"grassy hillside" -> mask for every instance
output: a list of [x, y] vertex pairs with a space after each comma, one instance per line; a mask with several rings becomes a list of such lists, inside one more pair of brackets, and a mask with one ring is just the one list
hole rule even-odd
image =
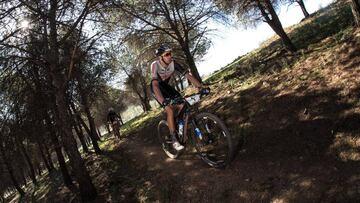
[[[286, 31], [298, 50], [296, 54], [290, 54], [285, 51], [278, 36], [274, 36], [263, 43], [259, 48], [248, 53], [246, 55], [240, 56], [231, 63], [226, 66], [206, 79], [207, 82], [211, 83], [215, 81], [224, 80], [226, 81], [235, 78], [243, 80], [256, 74], [268, 74], [272, 72], [291, 67], [302, 58], [306, 58], [309, 53], [321, 49], [328, 49], [340, 43], [342, 39], [346, 38], [346, 35], [352, 32], [353, 18], [349, 4], [344, 4], [344, 1], [338, 1], [338, 2], [330, 5], [326, 8], [320, 10], [313, 14], [311, 18], [305, 19], [300, 23], [287, 28]], [[323, 43], [322, 41], [326, 39]]]

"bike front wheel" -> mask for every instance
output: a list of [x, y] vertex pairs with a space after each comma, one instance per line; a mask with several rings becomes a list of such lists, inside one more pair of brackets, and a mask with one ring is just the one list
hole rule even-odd
[[181, 151], [177, 151], [177, 150], [173, 148], [172, 142], [168, 125], [167, 121], [163, 120], [161, 120], [158, 125], [158, 129], [157, 127], [158, 133], [158, 138], [163, 149], [167, 156], [173, 159], [175, 159], [180, 155]]
[[193, 137], [192, 135], [194, 145], [201, 159], [211, 166], [217, 168], [223, 168], [227, 166], [233, 158], [234, 154], [234, 150], [232, 138], [228, 129], [225, 125], [223, 121], [215, 115], [210, 113], [200, 113], [195, 116], [195, 126], [193, 126]]

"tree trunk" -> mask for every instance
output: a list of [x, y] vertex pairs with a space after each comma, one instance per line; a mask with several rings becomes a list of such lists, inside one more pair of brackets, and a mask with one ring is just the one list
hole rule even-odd
[[38, 169], [38, 175], [41, 176], [42, 174], [42, 169], [40, 164], [39, 162]]
[[304, 0], [297, 0], [297, 2], [301, 8], [302, 11], [306, 19], [307, 18], [310, 16], [307, 10], [303, 1]]
[[1, 141], [0, 143], [0, 156], [2, 159], [5, 166], [9, 173], [11, 181], [12, 181], [14, 186], [21, 196], [24, 196], [25, 194], [24, 189], [23, 191], [16, 179], [14, 173], [13, 166], [12, 168], [11, 164], [5, 156], [5, 151], [3, 147]]
[[26, 186], [27, 186], [27, 181], [25, 172], [23, 168], [20, 168], [20, 175], [23, 182], [23, 185]]
[[62, 135], [62, 139], [63, 145], [69, 157], [71, 167], [75, 177], [79, 185], [80, 194], [83, 201], [95, 199], [97, 195], [96, 190], [92, 182], [89, 174], [86, 168], [83, 160], [78, 150], [76, 142], [72, 134], [70, 126], [72, 126], [68, 122], [68, 117], [66, 109], [67, 107], [65, 99], [65, 91], [62, 87], [64, 82], [61, 78], [61, 76], [53, 74], [54, 83], [57, 88], [56, 99], [56, 103], [58, 107], [58, 114], [57, 125]]
[[151, 110], [151, 107], [147, 98], [143, 98], [141, 101], [142, 107], [144, 112], [147, 112]]
[[79, 140], [80, 140], [80, 142], [82, 146], [83, 150], [85, 153], [89, 153], [89, 150], [85, 141], [84, 136], [84, 135], [81, 129], [79, 129], [78, 121], [77, 123], [75, 116], [76, 118], [75, 114], [78, 112], [74, 112], [72, 113], [70, 108], [69, 111], [72, 114], [71, 118], [72, 118], [73, 128], [74, 128]]
[[34, 167], [31, 161], [30, 157], [26, 151], [26, 150], [23, 143], [21, 142], [17, 136], [15, 136], [15, 139], [17, 144], [25, 158], [27, 164], [29, 168], [30, 177], [34, 185], [37, 183]]
[[[82, 125], [90, 138], [96, 152], [95, 146], [97, 146], [98, 150], [100, 150], [99, 146], [98, 146], [96, 137], [93, 137], [91, 131], [79, 114], [80, 113], [77, 113], [75, 114], [78, 122], [79, 123]], [[76, 109], [74, 105], [72, 104], [74, 103], [70, 103], [70, 107], [72, 108], [73, 112], [76, 112]], [[101, 153], [101, 152], [102, 151], [98, 152]], [[80, 127], [81, 129], [81, 126]]]
[[87, 96], [85, 92], [84, 91], [82, 84], [82, 80], [79, 75], [77, 77], [79, 88], [78, 88], [80, 93], [81, 101], [83, 108], [88, 119], [89, 124], [90, 128], [90, 133], [89, 135], [92, 141], [93, 147], [95, 151], [96, 154], [100, 154], [101, 152], [101, 151], [98, 145], [97, 141], [101, 140], [100, 139], [97, 134], [96, 129], [96, 128], [93, 117], [92, 117]]
[[354, 16], [354, 19], [356, 27], [360, 27], [360, 0], [353, 0], [350, 2], [352, 2], [351, 4], [352, 12]]
[[182, 47], [182, 49], [185, 55], [187, 64], [189, 65], [190, 71], [193, 76], [201, 83], [202, 83], [202, 80], [196, 66], [193, 56], [190, 51], [188, 44], [185, 42], [181, 42], [183, 43], [180, 43]]
[[[146, 112], [151, 110], [150, 100], [149, 98], [148, 91], [148, 87], [146, 83], [144, 84], [143, 85], [144, 100], [145, 110]], [[123, 123], [121, 119], [122, 125]]]
[[47, 145], [45, 144], [44, 143], [44, 147], [48, 162], [51, 170], [55, 169], [51, 154], [49, 149]]
[[[142, 107], [144, 112], [146, 112], [150, 110], [151, 110], [151, 108], [148, 97], [147, 93], [147, 89], [146, 85], [142, 85], [142, 91], [144, 95], [143, 97], [140, 92], [141, 91], [135, 91], [139, 98], [141, 102]], [[120, 119], [122, 124], [123, 124], [122, 119]]]
[[46, 117], [46, 122], [47, 126], [50, 136], [50, 138], [54, 147], [57, 157], [61, 173], [62, 173], [63, 180], [65, 185], [71, 190], [73, 190], [75, 186], [74, 185], [72, 182], [72, 180], [68, 171], [64, 157], [62, 153], [61, 146], [56, 135], [56, 133], [51, 122], [50, 118], [47, 115]]
[[[42, 147], [39, 141], [37, 141], [38, 146], [39, 148], [40, 154], [42, 158], [46, 168], [47, 168], [47, 169], [50, 174], [52, 170], [48, 161], [45, 155]], [[40, 169], [40, 166], [39, 167]]]
[[73, 112], [76, 112], [75, 115], [78, 122], [77, 122], [79, 126], [79, 129], [82, 129], [83, 126], [85, 130], [88, 135], [90, 136], [91, 131], [90, 130], [83, 119], [82, 119], [80, 115], [77, 111], [73, 103], [71, 101], [70, 106]]
[[56, 13], [58, 9], [58, 0], [50, 0], [50, 12], [48, 13], [50, 26], [50, 45], [49, 66], [51, 70], [52, 82], [55, 89], [55, 97], [57, 108], [56, 123], [58, 128], [61, 133], [63, 145], [68, 153], [69, 158], [71, 167], [75, 177], [79, 185], [80, 194], [82, 201], [86, 201], [95, 199], [97, 195], [96, 190], [92, 182], [89, 174], [86, 168], [83, 160], [79, 152], [74, 138], [71, 131], [71, 126], [68, 119], [67, 107], [66, 100], [66, 96], [65, 92], [67, 84], [66, 79], [59, 64], [59, 48], [57, 30]]
[[264, 5], [258, 0], [256, 0], [258, 7], [260, 10], [262, 14], [262, 15], [265, 19], [265, 20], [269, 25], [275, 32], [280, 38], [287, 50], [291, 52], [295, 52], [296, 50], [296, 48], [293, 44], [288, 36], [284, 30], [282, 25], [270, 1], [271, 0], [265, 0], [264, 3], [266, 5]]
[[[92, 143], [90, 142], [89, 141], [89, 137], [88, 139], [89, 136], [84, 134], [82, 126], [83, 126], [80, 122], [78, 118], [77, 126], [78, 124], [78, 129], [79, 129], [82, 135], [84, 135], [84, 139], [86, 146], [88, 146]], [[84, 124], [86, 125], [85, 122]], [[81, 118], [80, 120], [82, 120]]]
[[79, 127], [75, 122], [74, 124], [74, 128], [79, 139], [82, 146], [83, 150], [85, 153], [89, 153], [89, 150], [85, 141], [85, 140], [84, 136], [82, 132], [79, 128]]

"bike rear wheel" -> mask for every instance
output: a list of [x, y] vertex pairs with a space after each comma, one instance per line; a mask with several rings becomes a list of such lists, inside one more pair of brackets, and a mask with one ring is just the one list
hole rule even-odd
[[121, 139], [120, 130], [120, 126], [117, 124], [113, 124], [113, 130], [114, 136], [120, 140]]
[[222, 120], [215, 115], [210, 113], [200, 113], [195, 116], [196, 127], [199, 129], [200, 134], [195, 132], [195, 126], [193, 126], [192, 136], [194, 145], [202, 160], [211, 166], [217, 168], [223, 168], [227, 166], [233, 158], [234, 154], [234, 148], [232, 139], [229, 131]]
[[158, 133], [158, 138], [160, 142], [162, 148], [168, 157], [175, 159], [180, 155], [181, 151], [177, 151], [177, 150], [173, 148], [172, 142], [168, 125], [167, 121], [163, 120], [161, 120], [158, 125], [158, 129], [157, 127]]

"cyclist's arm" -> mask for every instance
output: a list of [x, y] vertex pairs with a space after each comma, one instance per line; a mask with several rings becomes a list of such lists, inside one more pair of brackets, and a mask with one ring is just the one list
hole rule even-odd
[[161, 105], [164, 101], [164, 98], [160, 90], [159, 85], [159, 81], [154, 79], [152, 81], [152, 85], [155, 96], [159, 103], [160, 101]]

